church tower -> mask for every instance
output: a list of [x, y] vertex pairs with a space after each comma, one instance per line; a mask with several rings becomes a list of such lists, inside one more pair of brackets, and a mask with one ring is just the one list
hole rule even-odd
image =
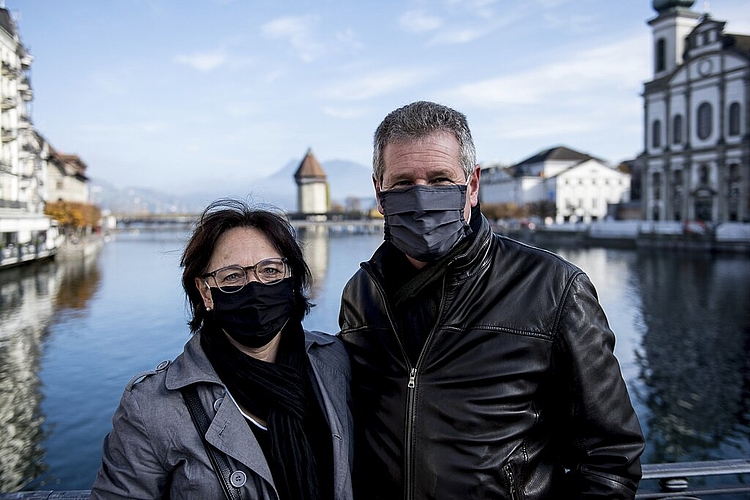
[[647, 23], [652, 27], [653, 41], [653, 80], [671, 73], [678, 66], [683, 63], [683, 57], [685, 50], [686, 37], [698, 23], [700, 15], [690, 10], [695, 0], [653, 0], [652, 5], [658, 16]]
[[325, 215], [329, 210], [329, 190], [326, 175], [320, 164], [313, 154], [310, 147], [294, 175], [295, 180], [298, 187], [298, 212], [306, 216], [313, 215]]
[[750, 221], [750, 106], [750, 35], [725, 33], [726, 22], [713, 19], [708, 13], [698, 14], [689, 10], [694, 0], [652, 0], [657, 17], [648, 21], [653, 33], [654, 53], [654, 78], [644, 83], [644, 151], [638, 162], [641, 169], [642, 207], [645, 220], [676, 224], [695, 220], [710, 223], [746, 222]]

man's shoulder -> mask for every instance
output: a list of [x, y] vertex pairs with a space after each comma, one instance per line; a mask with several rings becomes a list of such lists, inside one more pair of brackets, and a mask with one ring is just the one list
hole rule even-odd
[[494, 233], [493, 238], [495, 242], [494, 251], [496, 258], [503, 258], [511, 260], [526, 260], [537, 265], [548, 266], [569, 272], [576, 273], [581, 271], [578, 267], [558, 254], [546, 249], [522, 242], [506, 236]]

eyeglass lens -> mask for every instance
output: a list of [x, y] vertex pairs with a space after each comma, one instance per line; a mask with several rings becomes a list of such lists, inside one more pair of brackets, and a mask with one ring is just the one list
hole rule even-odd
[[249, 273], [251, 270], [258, 281], [264, 284], [274, 284], [282, 280], [286, 274], [286, 264], [284, 260], [280, 259], [268, 259], [258, 262], [255, 266], [251, 266], [244, 268], [240, 266], [231, 266], [218, 270], [214, 276], [217, 287], [223, 291], [229, 293], [238, 291], [249, 282]]

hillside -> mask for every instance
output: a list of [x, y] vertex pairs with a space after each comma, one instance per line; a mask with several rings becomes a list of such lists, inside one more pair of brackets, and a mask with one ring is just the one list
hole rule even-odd
[[[103, 209], [116, 213], [198, 213], [213, 200], [226, 196], [246, 198], [255, 203], [272, 205], [287, 211], [296, 211], [297, 188], [293, 176], [301, 160], [292, 160], [279, 170], [264, 178], [242, 185], [235, 184], [223, 189], [209, 189], [180, 194], [139, 187], [118, 188], [106, 182], [93, 178], [91, 182], [91, 201]], [[326, 173], [332, 202], [345, 205], [347, 198], [358, 198], [362, 208], [374, 207], [375, 201], [370, 168], [354, 162], [343, 160], [333, 160], [320, 163]]]

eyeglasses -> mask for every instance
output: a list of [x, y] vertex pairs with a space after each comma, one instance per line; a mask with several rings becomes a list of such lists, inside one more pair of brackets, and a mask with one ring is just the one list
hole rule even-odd
[[[237, 265], [227, 266], [201, 276], [205, 281], [208, 277], [213, 278], [215, 287], [226, 293], [234, 293], [240, 291], [249, 281], [250, 272], [251, 270], [257, 281], [265, 285], [271, 285], [281, 282], [287, 275], [287, 271], [291, 277], [291, 272], [286, 258], [272, 258], [263, 260], [252, 266], [244, 267]], [[206, 280], [206, 286], [210, 286]]]

